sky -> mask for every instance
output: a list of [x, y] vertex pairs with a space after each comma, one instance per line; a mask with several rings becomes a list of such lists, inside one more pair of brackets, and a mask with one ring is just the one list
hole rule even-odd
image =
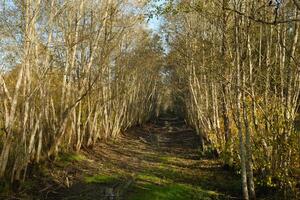
[[[165, 53], [169, 52], [169, 47], [166, 40], [165, 39], [165, 35], [160, 28], [163, 25], [164, 21], [164, 17], [160, 16], [153, 16], [148, 22], [148, 27], [152, 30], [154, 34], [159, 34], [161, 36], [163, 47]], [[159, 6], [164, 4], [168, 0], [152, 0], [156, 2], [152, 4], [155, 6]], [[152, 10], [151, 8], [150, 10]]]
[[162, 18], [160, 17], [155, 17], [151, 19], [150, 19], [148, 23], [149, 28], [153, 30], [155, 32], [159, 32], [159, 29], [162, 23]]
[[[148, 25], [150, 29], [151, 29], [155, 32], [159, 32], [159, 29], [163, 22], [163, 18], [160, 16], [153, 16], [153, 18], [148, 21]], [[159, 6], [165, 3], [167, 1], [165, 0], [158, 0], [154, 3], [152, 4], [155, 6]]]

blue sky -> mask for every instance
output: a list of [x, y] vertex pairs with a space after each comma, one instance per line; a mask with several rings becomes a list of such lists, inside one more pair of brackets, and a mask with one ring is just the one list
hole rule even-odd
[[150, 21], [149, 19], [148, 25], [153, 31], [158, 32], [161, 24], [162, 24], [162, 20], [161, 17], [156, 17], [152, 18]]
[[[160, 16], [153, 16], [153, 18], [149, 20], [148, 25], [153, 31], [158, 32], [160, 27], [163, 22], [163, 18]], [[153, 4], [153, 6], [159, 6], [165, 3], [167, 1], [165, 0], [157, 0], [151, 4]]]

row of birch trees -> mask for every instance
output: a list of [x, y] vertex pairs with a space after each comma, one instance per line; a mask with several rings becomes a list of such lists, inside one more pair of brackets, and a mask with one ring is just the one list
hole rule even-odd
[[259, 184], [267, 186], [280, 188], [290, 192], [285, 195], [294, 194], [297, 182], [297, 171], [300, 162], [299, 157], [300, 147], [299, 126], [297, 133], [296, 121], [299, 110], [300, 74], [300, 44], [299, 39], [300, 11], [298, 1], [288, 0], [284, 1], [230, 0], [222, 0], [204, 1], [192, 0], [188, 1], [171, 1], [166, 3], [162, 11], [165, 15], [166, 21], [164, 29], [169, 46], [168, 64], [174, 80], [174, 85], [180, 83], [181, 87], [174, 91], [174, 98], [179, 99], [184, 106], [184, 111], [188, 123], [194, 127], [202, 137], [202, 147], [207, 150], [208, 146], [212, 146], [218, 153], [226, 165], [239, 169], [242, 179], [243, 193], [244, 199], [255, 199], [255, 185]]
[[37, 163], [53, 158], [61, 151], [78, 150], [83, 146], [92, 147], [98, 140], [114, 138], [129, 127], [142, 123], [154, 115], [156, 107], [156, 101], [160, 82], [158, 74], [162, 60], [162, 52], [159, 40], [155, 39], [144, 26], [143, 10], [147, 2], [130, 0], [70, 0], [8, 0], [0, 2], [0, 55], [1, 59], [0, 84], [0, 179], [5, 178], [12, 181], [20, 181], [25, 180], [27, 165]]

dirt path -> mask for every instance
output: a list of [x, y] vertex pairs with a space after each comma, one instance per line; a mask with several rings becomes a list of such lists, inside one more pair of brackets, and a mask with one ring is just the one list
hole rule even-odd
[[184, 125], [184, 122], [174, 118], [162, 118], [156, 123], [152, 123], [130, 130], [116, 141], [112, 142], [101, 143], [92, 150], [85, 150], [82, 154], [66, 155], [62, 155], [53, 165], [41, 170], [44, 178], [39, 180], [40, 189], [34, 191], [40, 199], [72, 199], [93, 200], [100, 199], [149, 200], [158, 200], [219, 199], [239, 199], [240, 185], [238, 177], [222, 169], [218, 161], [201, 158], [199, 148], [199, 139], [195, 132]]

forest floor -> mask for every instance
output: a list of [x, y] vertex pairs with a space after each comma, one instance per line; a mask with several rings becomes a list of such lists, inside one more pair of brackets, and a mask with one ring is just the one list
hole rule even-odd
[[210, 199], [241, 199], [241, 186], [239, 176], [230, 171], [226, 171], [222, 166], [221, 162], [215, 159], [209, 159], [202, 156], [199, 147], [199, 139], [195, 132], [187, 127], [184, 122], [173, 118], [166, 119], [162, 118], [157, 123], [151, 123], [129, 130], [114, 141], [102, 142], [91, 150], [87, 149], [78, 154], [61, 154], [56, 161], [41, 168], [37, 169], [31, 169], [33, 175], [27, 180], [22, 188], [16, 195], [11, 195], [5, 199], [47, 199], [58, 200], [62, 199], [67, 200], [98, 200], [102, 199], [121, 200], [188, 200], [197, 199], [201, 200]]

